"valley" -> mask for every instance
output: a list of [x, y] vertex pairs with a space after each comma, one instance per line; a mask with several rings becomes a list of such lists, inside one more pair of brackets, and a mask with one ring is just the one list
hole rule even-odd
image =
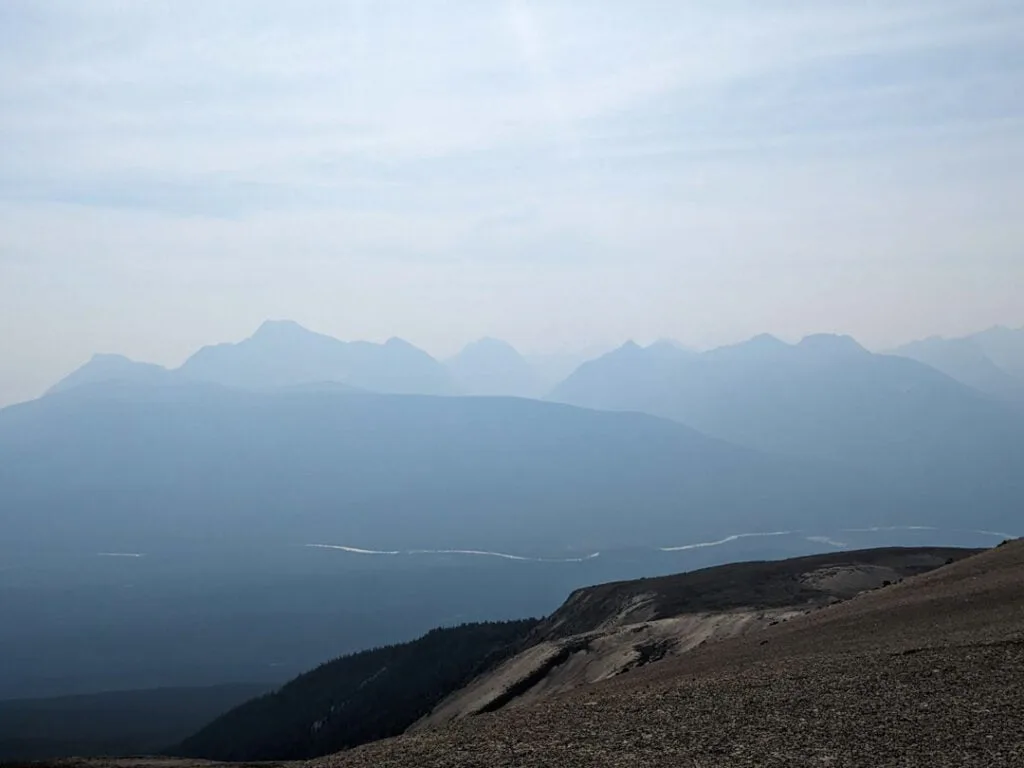
[[554, 1], [0, 0], [0, 768], [1024, 768], [1024, 39], [1023, 0], [869, 0], [862, 2]]
[[[836, 562], [885, 547], [984, 549], [1018, 534], [1024, 421], [1013, 409], [918, 362], [876, 355], [838, 337], [818, 337], [796, 346], [761, 338], [702, 356], [670, 345], [628, 346], [581, 366], [554, 393], [572, 404], [499, 396], [457, 394], [457, 382], [493, 389], [502, 379], [470, 370], [492, 356], [519, 372], [518, 387], [536, 386], [507, 348], [493, 343], [472, 351], [451, 375], [402, 343], [351, 346], [287, 323], [270, 323], [244, 342], [210, 347], [176, 372], [100, 356], [38, 400], [0, 410], [0, 609], [8, 619], [0, 627], [0, 701], [39, 735], [0, 742], [0, 757], [79, 755], [172, 749], [174, 739], [134, 736], [128, 714], [96, 722], [91, 735], [31, 720], [33, 712], [66, 711], [124, 697], [135, 697], [144, 712], [198, 726], [218, 713], [180, 690], [273, 690], [330, 659], [351, 659], [373, 648], [409, 649], [436, 630], [471, 638], [474, 627], [547, 616], [527, 637], [480, 648], [480, 659], [468, 655], [448, 683], [431, 683], [370, 735], [419, 734], [522, 709], [659, 664], [799, 620], [807, 613], [913, 575], [904, 565]], [[648, 590], [599, 608], [596, 623], [566, 617], [563, 600], [600, 584], [657, 582], [745, 561], [788, 562], [806, 556], [832, 558], [833, 570], [800, 573], [811, 594], [764, 600], [771, 579], [724, 602], [685, 600], [673, 609], [657, 609]], [[211, 757], [239, 759], [315, 757], [371, 738], [343, 725], [337, 740], [305, 745], [305, 713], [296, 721], [272, 696], [256, 731], [271, 739], [276, 721], [298, 730], [275, 747], [208, 752]], [[407, 362], [434, 383], [401, 385]], [[370, 684], [360, 696], [389, 697]], [[345, 371], [362, 371], [359, 387]]]
[[[884, 549], [815, 556], [768, 563], [740, 563], [657, 579], [612, 583], [578, 591], [556, 612], [529, 631], [525, 649], [450, 696], [404, 735], [328, 755], [302, 765], [327, 766], [624, 765], [640, 760], [658, 766], [711, 763], [724, 766], [841, 765], [920, 766], [963, 763], [1013, 767], [1024, 752], [1024, 733], [1019, 727], [1021, 649], [1024, 615], [1020, 586], [1024, 577], [1024, 543], [1012, 540], [990, 550]], [[104, 768], [187, 768], [200, 763], [178, 758], [59, 760], [52, 765]], [[690, 620], [691, 635], [678, 620], [666, 635], [675, 641], [673, 650], [651, 654], [651, 632], [673, 620], [666, 613]], [[704, 618], [715, 604], [737, 621], [716, 634]], [[630, 649], [643, 654], [589, 676], [601, 662]], [[550, 652], [552, 643], [562, 643], [563, 658], [553, 665], [525, 668]], [[254, 733], [229, 715], [210, 728], [239, 727], [238, 734]], [[572, 655], [592, 649], [590, 664], [573, 664]], [[375, 684], [376, 674], [355, 687]]]

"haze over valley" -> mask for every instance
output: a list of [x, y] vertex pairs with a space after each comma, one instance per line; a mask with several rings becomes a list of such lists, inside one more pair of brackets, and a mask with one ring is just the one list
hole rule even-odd
[[66, 768], [211, 768], [253, 763], [311, 768], [525, 766], [1017, 768], [1024, 763], [1024, 645], [1024, 139], [1024, 6], [1017, 0], [867, 0], [853, 4], [482, 0], [446, 2], [210, 0], [0, 2], [0, 762], [38, 760]]
[[[491, 339], [450, 361], [439, 361], [403, 342], [343, 342], [276, 320], [239, 343], [205, 346], [177, 370], [102, 355], [55, 383], [44, 397], [0, 411], [0, 492], [4, 563], [5, 648], [18, 661], [0, 679], [7, 697], [91, 692], [106, 689], [282, 680], [331, 654], [404, 639], [441, 624], [545, 614], [575, 588], [611, 579], [663, 574], [714, 563], [894, 544], [987, 546], [1019, 533], [1024, 425], [1018, 406], [909, 358], [869, 353], [848, 337], [813, 336], [793, 346], [763, 335], [741, 345], [698, 353], [667, 343], [625, 346], [584, 363], [540, 399], [514, 397], [535, 369], [509, 346]], [[182, 649], [175, 638], [199, 631], [204, 641]], [[283, 615], [290, 616], [286, 637], [276, 628]], [[483, 381], [482, 391], [466, 390], [466, 381]]]

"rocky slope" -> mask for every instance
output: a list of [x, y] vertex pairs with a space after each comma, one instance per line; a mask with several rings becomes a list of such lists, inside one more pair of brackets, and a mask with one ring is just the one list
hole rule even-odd
[[959, 562], [745, 636], [708, 645], [684, 656], [529, 706], [465, 720], [316, 761], [317, 766], [361, 768], [365, 766], [634, 766], [657, 767], [726, 766], [974, 766], [992, 768], [1024, 765], [1024, 610], [1024, 542], [1018, 540]]
[[917, 548], [909, 549], [880, 549], [826, 554], [773, 562], [739, 563], [658, 578], [605, 584], [575, 591], [562, 607], [533, 630], [526, 649], [444, 700], [411, 730], [420, 730], [465, 717], [530, 704], [585, 685], [609, 679], [646, 664], [681, 655], [710, 642], [758, 631], [869, 590], [892, 584], [971, 554], [972, 550]]
[[[973, 766], [994, 768], [1024, 765], [1024, 598], [1024, 541], [1018, 540], [837, 603], [808, 606], [801, 615], [756, 632], [704, 644], [691, 652], [524, 706], [479, 715], [303, 763], [307, 768], [530, 766], [642, 766], [646, 767], [835, 766]], [[844, 590], [864, 576], [860, 570], [804, 569], [800, 587], [842, 582]], [[140, 759], [113, 761], [67, 761], [62, 765], [185, 768], [195, 763]]]

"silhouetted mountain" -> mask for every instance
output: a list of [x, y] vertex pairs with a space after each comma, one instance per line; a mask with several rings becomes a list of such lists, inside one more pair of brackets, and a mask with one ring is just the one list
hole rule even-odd
[[580, 365], [597, 358], [609, 351], [609, 346], [592, 346], [585, 349], [577, 351], [556, 352], [526, 355], [526, 360], [532, 367], [538, 379], [541, 391], [546, 394], [550, 393], [553, 388], [576, 370]]
[[337, 392], [344, 385], [352, 390], [396, 394], [460, 394], [538, 397], [546, 393], [583, 362], [598, 354], [594, 351], [577, 354], [534, 355], [526, 358], [501, 339], [484, 338], [472, 343], [444, 365], [410, 343], [394, 337], [383, 344], [360, 341], [346, 342], [308, 330], [291, 320], [265, 321], [252, 336], [237, 343], [222, 343], [201, 348], [176, 369], [134, 361], [120, 355], [95, 355], [91, 361], [52, 386], [52, 393], [85, 384], [121, 381], [177, 386], [190, 382], [209, 382], [237, 388], [260, 390], [332, 385]]
[[203, 347], [176, 369], [136, 362], [119, 355], [97, 355], [88, 363], [53, 386], [50, 392], [58, 392], [82, 385], [109, 382], [181, 386], [198, 381], [251, 390], [330, 389], [334, 391], [371, 391], [385, 393], [428, 394], [453, 394], [455, 389], [447, 369], [428, 354], [401, 339], [393, 338], [382, 344], [361, 341], [344, 342], [329, 336], [312, 332], [291, 321], [267, 321], [250, 337], [238, 343], [226, 343]]
[[969, 386], [1004, 401], [1024, 407], [1024, 330], [1015, 331], [1003, 328], [995, 328], [968, 337], [949, 339], [934, 337], [908, 344], [894, 350], [894, 354], [922, 362]]
[[693, 351], [692, 349], [675, 339], [667, 337], [663, 337], [655, 341], [649, 345], [649, 348], [669, 347], [670, 348], [679, 351], [689, 352]]
[[[609, 546], [661, 546], [748, 531], [788, 530], [831, 520], [854, 524], [926, 524], [999, 530], [1016, 521], [1024, 491], [1021, 432], [996, 408], [997, 425], [985, 422], [987, 411], [962, 406], [935, 431], [889, 408], [873, 417], [918, 426], [926, 432], [889, 449], [909, 453], [889, 471], [865, 475], [862, 469], [765, 455], [705, 436], [680, 424], [640, 414], [600, 412], [522, 399], [249, 392], [210, 385], [152, 388], [123, 385], [80, 387], [0, 411], [0, 522], [8, 544], [29, 540], [38, 546], [69, 542], [98, 551], [143, 551], [152, 540], [187, 538], [336, 544], [380, 550], [461, 549], [533, 554], [586, 553]], [[952, 459], [936, 477], [936, 457], [945, 458], [930, 442], [949, 438]], [[845, 419], [872, 419], [872, 413], [851, 397]], [[959, 391], [962, 387], [916, 363], [898, 358], [877, 358], [923, 369]], [[830, 436], [831, 423], [802, 433]], [[913, 400], [896, 400], [918, 418]], [[812, 413], [827, 412], [819, 401]]]
[[972, 338], [976, 340], [990, 359], [998, 366], [1012, 375], [1020, 379], [1024, 379], [1024, 328], [1014, 329], [998, 326], [975, 334]]
[[469, 344], [458, 354], [447, 361], [446, 365], [462, 394], [476, 395], [536, 397], [542, 394], [540, 381], [534, 369], [516, 349], [506, 342], [491, 338], [484, 338]]
[[117, 354], [95, 354], [87, 363], [56, 383], [49, 389], [48, 393], [60, 392], [81, 385], [120, 381], [137, 384], [169, 384], [175, 381], [175, 373], [157, 364], [138, 362]]
[[187, 360], [179, 370], [182, 375], [192, 380], [253, 389], [263, 389], [324, 382], [339, 382], [361, 389], [385, 393], [450, 394], [453, 390], [449, 375], [443, 366], [426, 353], [401, 339], [394, 338], [381, 345], [368, 342], [344, 342], [329, 336], [312, 332], [291, 321], [267, 321], [249, 338], [237, 343], [226, 343], [202, 348]]
[[291, 681], [280, 689], [248, 702], [223, 715], [170, 751], [174, 754], [235, 761], [310, 758], [400, 734], [414, 722], [428, 713], [442, 698], [507, 657], [536, 624], [536, 620], [470, 624], [433, 630], [415, 641], [369, 650], [335, 659]]
[[998, 366], [987, 356], [979, 343], [973, 338], [951, 339], [930, 338], [900, 347], [894, 353], [926, 364], [966, 385], [1000, 399], [1013, 403], [1024, 403], [1024, 381], [1016, 378]]
[[904, 358], [870, 353], [849, 337], [816, 335], [792, 346], [769, 336], [699, 354], [662, 347], [644, 349], [631, 344], [583, 366], [557, 388], [551, 399], [586, 407], [645, 412], [674, 419], [713, 436], [766, 451], [879, 464], [888, 462], [892, 469], [902, 471], [909, 465], [922, 468], [940, 459], [947, 465], [1019, 461], [1024, 427], [1015, 414], [930, 367]]
[[324, 542], [376, 549], [487, 549], [508, 552], [551, 553], [617, 544], [659, 544], [688, 537], [770, 529], [813, 518], [826, 503], [837, 514], [859, 508], [862, 495], [843, 478], [796, 462], [769, 457], [707, 437], [672, 422], [638, 414], [603, 413], [530, 400], [334, 394], [329, 392], [262, 393], [199, 385], [155, 389], [125, 385], [80, 387], [0, 411], [0, 521], [10, 542], [31, 534], [36, 542], [73, 541], [105, 551], [135, 551], [154, 537], [257, 537], [295, 543]]

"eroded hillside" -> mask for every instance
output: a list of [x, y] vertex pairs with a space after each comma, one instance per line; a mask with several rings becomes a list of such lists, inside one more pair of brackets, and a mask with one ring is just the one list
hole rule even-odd
[[647, 766], [653, 768], [687, 766], [846, 766], [938, 766], [1017, 767], [1024, 759], [1024, 597], [1024, 541], [1015, 541], [889, 587], [869, 592], [756, 633], [707, 645], [681, 657], [529, 706], [476, 717], [315, 761], [317, 766], [360, 768], [367, 766]]
[[473, 715], [529, 704], [586, 685], [606, 680], [645, 665], [684, 654], [707, 643], [758, 631], [869, 590], [892, 584], [971, 554], [973, 550], [919, 548], [911, 549], [880, 549], [826, 554], [774, 562], [738, 563], [659, 578], [612, 583], [576, 590], [564, 605], [532, 631], [527, 648], [449, 697], [412, 729], [418, 730]]

